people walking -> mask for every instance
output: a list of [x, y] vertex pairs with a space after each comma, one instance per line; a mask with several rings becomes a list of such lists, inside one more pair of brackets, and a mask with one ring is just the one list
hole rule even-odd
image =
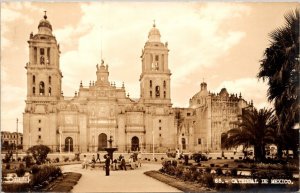
[[86, 155], [84, 155], [84, 158], [82, 164], [83, 169], [87, 169], [88, 164], [87, 161], [88, 163]]
[[100, 157], [100, 155], [97, 151], [97, 157], [95, 161], [98, 161], [98, 159], [100, 163], [101, 162]]
[[138, 162], [138, 166], [141, 167], [141, 163], [142, 155], [140, 151], [139, 150], [137, 157]]
[[109, 155], [106, 155], [105, 166], [106, 172], [106, 176], [109, 176], [110, 174], [110, 163], [111, 161]]

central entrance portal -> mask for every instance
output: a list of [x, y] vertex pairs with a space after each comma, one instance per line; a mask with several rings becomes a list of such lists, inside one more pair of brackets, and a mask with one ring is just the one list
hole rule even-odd
[[98, 137], [98, 151], [104, 151], [107, 146], [107, 135], [103, 133], [101, 133]]
[[132, 136], [131, 143], [131, 151], [139, 151], [139, 138], [135, 136], [133, 138]]

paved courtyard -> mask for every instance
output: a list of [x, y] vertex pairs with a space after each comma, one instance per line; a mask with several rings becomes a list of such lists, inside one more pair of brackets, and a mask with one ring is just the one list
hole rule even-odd
[[143, 174], [145, 171], [154, 170], [158, 170], [161, 166], [161, 164], [152, 164], [148, 163], [141, 166], [143, 167], [133, 170], [129, 170], [125, 171], [121, 170], [117, 171], [111, 171], [110, 176], [105, 176], [105, 170], [97, 168], [95, 169], [82, 169], [80, 165], [68, 165], [61, 167], [64, 172], [72, 171], [70, 172], [77, 172], [83, 174], [77, 185], [73, 188], [72, 192], [182, 192], [175, 188], [154, 179]]

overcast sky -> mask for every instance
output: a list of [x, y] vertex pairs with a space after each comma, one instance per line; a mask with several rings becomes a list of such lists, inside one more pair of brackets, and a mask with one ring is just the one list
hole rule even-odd
[[162, 42], [168, 42], [169, 54], [169, 68], [172, 72], [171, 81], [171, 96], [173, 107], [187, 107], [189, 99], [200, 89], [200, 83], [204, 80], [208, 85], [208, 89], [213, 92], [219, 92], [221, 88], [226, 87], [229, 93], [242, 93], [243, 98], [248, 101], [253, 100], [256, 107], [260, 108], [270, 106], [266, 99], [267, 86], [262, 81], [258, 81], [256, 77], [265, 48], [269, 46], [269, 33], [276, 28], [284, 24], [283, 15], [296, 7], [297, 3], [208, 3], [192, 1], [188, 2], [113, 2], [73, 3], [33, 3], [25, 2], [1, 3], [1, 130], [16, 131], [16, 118], [19, 118], [19, 130], [22, 131], [22, 113], [24, 112], [26, 95], [26, 71], [24, 67], [28, 60], [28, 41], [30, 32], [37, 33], [38, 22], [42, 19], [45, 9], [52, 25], [54, 34], [60, 44], [61, 52], [60, 67], [63, 74], [62, 87], [65, 96], [74, 96], [74, 92], [78, 90], [81, 79], [86, 87], [90, 80], [96, 80], [96, 64], [101, 62], [101, 41], [104, 61], [109, 64], [110, 81], [114, 81], [119, 88], [124, 80], [126, 91], [130, 93], [130, 97], [136, 98], [140, 97], [139, 76], [141, 72], [141, 63], [140, 58], [142, 49], [146, 41], [154, 19], [159, 30], [160, 30]]

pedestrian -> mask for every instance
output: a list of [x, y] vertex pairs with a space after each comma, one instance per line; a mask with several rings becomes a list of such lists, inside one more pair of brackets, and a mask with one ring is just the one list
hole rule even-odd
[[124, 156], [122, 156], [121, 163], [121, 168], [123, 171], [123, 168], [126, 172], [126, 164]]
[[97, 157], [96, 161], [100, 160], [98, 161], [101, 162], [100, 157], [100, 155], [97, 151]]
[[106, 176], [109, 176], [110, 174], [110, 163], [111, 161], [109, 155], [107, 155], [106, 158], [105, 162]]
[[96, 163], [95, 156], [93, 154], [91, 162], [95, 164]]
[[141, 167], [141, 163], [142, 155], [140, 151], [139, 151], [137, 156], [138, 162], [138, 166]]
[[85, 154], [84, 157], [82, 165], [83, 169], [87, 169], [87, 159]]

